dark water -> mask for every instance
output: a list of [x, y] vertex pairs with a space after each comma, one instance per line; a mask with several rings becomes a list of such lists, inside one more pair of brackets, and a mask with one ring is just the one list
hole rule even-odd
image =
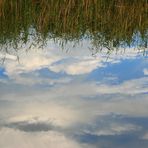
[[103, 0], [81, 1], [74, 0], [56, 1], [45, 0], [39, 1], [8, 1], [0, 2], [0, 17], [1, 21], [0, 42], [1, 47], [0, 56], [0, 148], [101, 148], [148, 148], [148, 62], [147, 53], [148, 45], [147, 30], [148, 26], [147, 11], [148, 6], [145, 0], [131, 2], [121, 0], [120, 2]]

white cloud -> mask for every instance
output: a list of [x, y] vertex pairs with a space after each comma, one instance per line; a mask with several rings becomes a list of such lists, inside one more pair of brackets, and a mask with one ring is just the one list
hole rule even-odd
[[[55, 79], [47, 78], [43, 79], [42, 77], [36, 76], [34, 75], [30, 77], [26, 77], [20, 76], [18, 74], [18, 76], [14, 78], [13, 76], [13, 81], [16, 85], [17, 84], [28, 86], [38, 85], [42, 84], [40, 85], [50, 85], [59, 84], [63, 84], [70, 83], [71, 79], [69, 78], [65, 78], [67, 77], [63, 78]], [[6, 81], [5, 82], [6, 84]]]
[[21, 73], [26, 73], [43, 68], [48, 66], [54, 62], [58, 61], [59, 59], [59, 57], [55, 55], [49, 54], [47, 57], [46, 52], [47, 51], [42, 51], [38, 50], [40, 51], [32, 50], [28, 52], [30, 53], [25, 53], [27, 52], [22, 50], [19, 54], [18, 52], [19, 60], [20, 61], [14, 61], [6, 60], [4, 64], [5, 69], [7, 74], [9, 75], [7, 76], [12, 76], [17, 75]]
[[58, 65], [51, 66], [50, 69], [55, 72], [58, 72], [63, 71], [67, 73], [67, 74], [74, 75], [86, 74], [91, 72], [98, 67], [102, 67], [104, 66], [101, 60], [100, 62], [99, 59], [88, 58], [86, 59], [76, 59], [76, 62], [70, 61], [67, 63], [62, 63]]
[[81, 148], [80, 144], [79, 144], [71, 139], [66, 137], [61, 133], [52, 131], [48, 132], [32, 133], [28, 133], [17, 130], [6, 128], [2, 128], [0, 131], [0, 147], [3, 148], [10, 148], [8, 147], [15, 148], [20, 148], [21, 145], [21, 148]]
[[[14, 55], [1, 53], [0, 59], [1, 58], [5, 55], [6, 59], [7, 59], [4, 64], [5, 69], [8, 76], [13, 77], [21, 73], [27, 73], [36, 70], [41, 69], [46, 67], [55, 72], [59, 72], [63, 71], [67, 73], [68, 74], [73, 75], [86, 74], [91, 72], [95, 69], [99, 67], [102, 67], [107, 66], [103, 63], [106, 62], [106, 61], [113, 64], [114, 63], [119, 63], [121, 60], [126, 59], [136, 58], [138, 54], [136, 50], [129, 48], [131, 49], [126, 49], [126, 50], [123, 54], [121, 53], [112, 52], [111, 56], [110, 54], [108, 61], [107, 58], [106, 51], [103, 50], [102, 53], [97, 54], [96, 57], [92, 57], [91, 53], [88, 49], [89, 45], [90, 47], [90, 42], [83, 41], [84, 45], [82, 46], [80, 45], [73, 49], [72, 49], [67, 53], [61, 50], [55, 43], [51, 42], [49, 44], [44, 50], [38, 49], [29, 49], [31, 50], [27, 51], [24, 49], [20, 50], [16, 53], [19, 58], [19, 62], [17, 61], [17, 57]], [[70, 60], [73, 59], [75, 60]], [[61, 62], [64, 61], [66, 62]]]
[[141, 139], [146, 140], [148, 140], [148, 132], [146, 130], [144, 134], [141, 138]]
[[13, 62], [13, 60], [16, 61], [17, 60], [17, 56], [6, 53], [0, 53], [0, 59], [12, 60]]
[[[1, 122], [8, 123], [20, 123], [25, 121], [29, 121], [29, 123], [34, 123], [33, 119], [38, 119], [39, 122], [49, 122], [53, 125], [62, 129], [65, 133], [58, 131], [36, 132], [38, 133], [25, 132], [8, 128], [2, 128], [0, 132], [0, 147], [5, 148], [10, 147], [11, 142], [11, 148], [16, 148], [21, 145], [22, 147], [35, 148], [41, 147], [46, 148], [46, 147], [69, 148], [81, 148], [82, 146], [73, 140], [64, 135], [68, 133], [72, 134], [77, 133], [82, 134], [83, 129], [87, 133], [89, 133], [100, 136], [103, 135], [118, 135], [130, 132], [140, 131], [141, 127], [130, 124], [112, 124], [105, 128], [97, 129], [93, 131], [88, 130], [85, 125], [90, 124], [90, 125], [94, 126], [95, 121], [101, 119], [102, 116], [108, 115], [112, 113], [119, 114], [130, 117], [142, 117], [148, 115], [147, 105], [148, 107], [148, 100], [146, 95], [140, 93], [146, 92], [146, 89], [142, 87], [147, 83], [147, 78], [137, 79], [124, 82], [115, 86], [112, 86], [105, 84], [106, 89], [103, 89], [101, 94], [101, 85], [97, 84], [94, 82], [86, 83], [88, 82], [77, 82], [73, 83], [69, 82], [60, 86], [56, 86], [46, 90], [47, 91], [36, 91], [28, 90], [32, 93], [26, 92], [21, 92], [17, 91], [13, 92], [14, 96], [10, 93], [9, 94], [1, 95], [1, 99], [7, 100], [13, 102], [13, 104], [7, 104], [0, 108], [0, 112]], [[111, 94], [109, 99], [104, 98], [104, 94]], [[84, 125], [80, 130], [79, 125]], [[135, 91], [135, 86], [138, 88]], [[118, 96], [117, 93], [122, 93]], [[90, 97], [95, 96], [95, 99]], [[128, 91], [128, 88], [132, 92]], [[67, 130], [66, 132], [63, 130]]]
[[148, 133], [146, 132], [141, 138], [141, 139], [146, 140], [148, 140]]
[[[103, 63], [106, 59], [102, 57], [97, 58], [91, 57], [91, 55], [87, 57], [73, 57], [74, 60], [72, 60], [68, 57], [64, 58], [66, 57], [63, 55], [60, 56], [52, 51], [54, 50], [44, 51], [36, 51], [32, 50], [28, 52], [30, 53], [25, 53], [25, 51], [23, 51], [19, 54], [18, 52], [19, 59], [19, 63], [17, 60], [6, 60], [4, 64], [4, 65], [7, 75], [11, 76], [15, 77], [14, 76], [19, 74], [22, 73], [27, 73], [32, 71], [37, 70], [44, 68], [48, 68], [50, 70], [55, 72], [59, 72], [63, 71], [67, 73], [68, 74], [75, 75], [80, 74], [84, 74], [88, 73], [92, 71], [98, 67], [103, 67], [104, 65]], [[55, 62], [59, 62], [61, 64], [54, 64]], [[64, 60], [67, 62], [62, 62], [60, 61]]]
[[113, 135], [111, 136], [116, 135], [121, 135], [129, 132], [133, 132], [141, 130], [141, 127], [136, 125], [126, 123], [126, 124], [119, 123], [117, 124], [118, 123], [114, 123], [112, 124], [107, 127], [106, 126], [98, 129], [94, 129], [96, 130], [94, 132], [90, 131], [83, 131], [86, 133], [92, 134], [98, 136], [106, 136]]
[[145, 68], [143, 71], [144, 73], [144, 75], [148, 75], [148, 69]]
[[[21, 50], [18, 54], [20, 60], [20, 64], [13, 55], [7, 55], [7, 59], [4, 64], [5, 69], [10, 81], [5, 80], [5, 81], [0, 80], [9, 89], [1, 92], [1, 100], [9, 101], [0, 107], [0, 116], [2, 121], [7, 123], [28, 121], [32, 121], [32, 119], [36, 118], [40, 121], [46, 122], [49, 121], [55, 126], [65, 129], [71, 130], [71, 132], [79, 132], [79, 125], [93, 124], [96, 119], [103, 115], [107, 115], [111, 113], [137, 117], [147, 116], [148, 112], [147, 108], [148, 104], [148, 100], [146, 94], [148, 91], [147, 85], [148, 81], [147, 77], [125, 81], [117, 85], [113, 85], [101, 82], [97, 83], [93, 81], [85, 82], [77, 80], [78, 81], [72, 81], [73, 76], [82, 74], [87, 74], [99, 67], [104, 67], [107, 59], [105, 55], [97, 55], [96, 58], [92, 57], [83, 51], [80, 56], [76, 55], [72, 56], [64, 53], [58, 52], [54, 49], [40, 51], [32, 50], [27, 53]], [[0, 131], [0, 147], [5, 148], [9, 148], [11, 142], [11, 148], [17, 148], [18, 146], [32, 148], [50, 147], [65, 148], [80, 148], [81, 146], [76, 142], [64, 136], [64, 133], [60, 133], [56, 131], [41, 132], [35, 134], [7, 128], [2, 128]], [[139, 127], [131, 124], [124, 125], [114, 124], [107, 128], [97, 130], [92, 134], [101, 135], [118, 135], [130, 131], [135, 131], [140, 129]], [[42, 68], [46, 68], [57, 73], [62, 71], [72, 76], [57, 79], [45, 78], [40, 77], [38, 74], [32, 71], [41, 70]], [[130, 56], [125, 55], [121, 56], [113, 54], [109, 58], [108, 62], [112, 64], [119, 63], [122, 59], [135, 58], [137, 54], [136, 52], [128, 54]], [[34, 87], [40, 84], [54, 85], [50, 88], [50, 87], [43, 90], [36, 90]], [[145, 69], [143, 73], [147, 74], [147, 69]], [[110, 95], [106, 100], [105, 95]], [[20, 74], [27, 74], [24, 76]], [[17, 84], [19, 84], [19, 90], [18, 88]], [[8, 90], [12, 90], [9, 93]], [[28, 75], [34, 73], [30, 76]], [[28, 87], [28, 85], [33, 87]]]
[[148, 78], [146, 77], [144, 77], [142, 78], [130, 80], [128, 80], [120, 84], [115, 85], [111, 85], [101, 84], [98, 86], [98, 92], [102, 94], [115, 94], [119, 93], [124, 94], [129, 94], [133, 95], [135, 94], [146, 93], [148, 92], [148, 88], [147, 86], [148, 82]]
[[[30, 89], [23, 91], [17, 91], [8, 93], [3, 91], [1, 95], [2, 100], [12, 101], [14, 105], [10, 107], [9, 105], [2, 108], [0, 108], [0, 116], [10, 119], [18, 121], [25, 120], [36, 117], [41, 118], [49, 119], [57, 125], [62, 126], [72, 126], [73, 124], [89, 122], [95, 119], [99, 115], [104, 115], [108, 114], [113, 113], [121, 114], [129, 116], [147, 116], [148, 114], [147, 105], [148, 107], [148, 102], [147, 95], [142, 93], [148, 93], [147, 86], [147, 77], [144, 78], [136, 79], [128, 81], [122, 83], [117, 85], [97, 84], [94, 82], [78, 82], [72, 83], [68, 80], [66, 83], [58, 82], [63, 84], [61, 85], [57, 85], [45, 90], [39, 90], [37, 91]], [[110, 96], [106, 98], [106, 95], [110, 95]]]

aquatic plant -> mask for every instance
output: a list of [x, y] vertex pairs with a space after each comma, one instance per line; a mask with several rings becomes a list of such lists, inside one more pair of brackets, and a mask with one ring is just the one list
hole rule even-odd
[[17, 48], [19, 44], [25, 43], [29, 40], [34, 40], [38, 42], [42, 42], [52, 38], [56, 40], [60, 39], [65, 42], [68, 41], [80, 40], [85, 37], [91, 39], [94, 45], [109, 45], [110, 42], [112, 42], [114, 47], [118, 47], [123, 42], [130, 45], [133, 41], [133, 35], [139, 32], [142, 39], [142, 45], [147, 47], [148, 37], [148, 4], [147, 0], [95, 0], [22, 0], [4, 0], [0, 2], [0, 44], [3, 48], [4, 44], [7, 47], [12, 45], [15, 48]]

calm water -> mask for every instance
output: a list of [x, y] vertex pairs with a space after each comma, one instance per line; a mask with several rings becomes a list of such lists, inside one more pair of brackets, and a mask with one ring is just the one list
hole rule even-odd
[[[24, 23], [32, 23], [32, 18], [21, 20], [25, 15], [21, 13], [22, 8], [29, 10], [27, 7], [19, 7], [19, 16], [21, 16], [19, 22], [22, 26], [9, 27], [16, 18], [9, 15], [3, 16], [7, 11], [0, 11], [0, 19], [5, 20], [0, 24], [3, 30], [0, 34], [0, 63], [0, 148], [95, 148], [148, 148], [148, 60], [147, 56], [148, 52], [147, 23], [147, 14], [145, 9], [147, 5], [135, 8], [140, 10], [132, 21], [133, 26], [126, 26], [127, 17], [122, 20], [117, 20], [124, 23], [119, 32], [121, 26], [104, 25], [101, 31], [96, 25], [94, 32], [90, 32], [94, 25], [89, 25], [80, 21], [83, 17], [83, 14], [78, 21], [81, 27], [72, 29], [71, 25], [65, 24], [67, 28], [63, 29], [63, 22], [61, 22], [62, 32], [58, 26], [60, 24], [53, 24], [47, 29], [46, 23], [42, 26], [46, 31], [39, 30], [35, 27], [28, 26], [30, 34], [36, 30], [34, 35], [28, 35], [25, 40], [23, 32], [19, 32]], [[84, 22], [92, 22], [95, 18], [100, 19], [89, 11], [90, 16], [84, 13], [88, 17]], [[133, 14], [135, 6], [140, 4], [137, 2], [128, 14]], [[61, 19], [55, 16], [49, 19], [53, 21]], [[87, 9], [89, 10], [96, 4], [94, 0], [91, 6]], [[70, 9], [69, 6], [67, 11], [72, 9], [73, 13], [76, 7]], [[46, 42], [41, 50], [42, 41]], [[126, 8], [120, 11], [122, 16]], [[113, 8], [104, 4], [105, 8]], [[106, 30], [111, 27], [111, 32]], [[110, 34], [113, 30], [117, 33]], [[127, 6], [133, 6], [129, 2]], [[37, 42], [42, 35], [41, 41]], [[48, 33], [46, 37], [42, 34]], [[32, 1], [39, 5], [37, 1]], [[29, 15], [32, 12], [27, 11]], [[104, 11], [101, 11], [104, 17]], [[98, 1], [97, 6], [100, 6]], [[55, 7], [55, 10], [60, 7]], [[109, 18], [103, 21], [108, 21]], [[67, 14], [67, 21], [69, 15]], [[13, 20], [8, 19], [9, 17]]]

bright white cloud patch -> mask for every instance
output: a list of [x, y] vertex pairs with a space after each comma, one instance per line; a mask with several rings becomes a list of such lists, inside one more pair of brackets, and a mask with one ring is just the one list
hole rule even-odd
[[98, 92], [102, 94], [114, 94], [118, 93], [125, 94], [130, 94], [132, 95], [142, 93], [147, 93], [148, 91], [148, 85], [147, 87], [148, 82], [148, 78], [146, 77], [143, 78], [130, 80], [129, 80], [117, 85], [109, 85], [103, 84], [103, 85], [101, 84], [98, 88]]
[[3, 148], [10, 148], [8, 147], [15, 148], [20, 148], [21, 145], [21, 148], [81, 148], [81, 146], [77, 143], [69, 138], [65, 137], [62, 133], [54, 132], [50, 131], [50, 132], [30, 133], [23, 132], [21, 131], [8, 128], [2, 128], [0, 131], [0, 147]]
[[148, 75], [148, 69], [144, 69], [143, 73], [144, 71], [144, 75]]
[[101, 54], [97, 54], [96, 57], [92, 57], [91, 53], [88, 49], [89, 45], [90, 47], [90, 42], [86, 43], [82, 46], [80, 45], [73, 49], [68, 53], [66, 53], [57, 48], [55, 43], [51, 42], [49, 45], [48, 49], [40, 50], [42, 49], [31, 49], [28, 51], [24, 50], [24, 49], [20, 50], [17, 52], [17, 56], [8, 54], [4, 54], [2, 53], [0, 54], [0, 58], [1, 58], [5, 57], [6, 59], [4, 65], [7, 75], [13, 77], [17, 75], [22, 73], [26, 73], [44, 68], [47, 68], [52, 71], [57, 72], [64, 72], [70, 75], [88, 74], [94, 70], [99, 67], [104, 67], [106, 66], [105, 62], [112, 63], [119, 63], [121, 60], [126, 59], [134, 59], [136, 58], [138, 54], [136, 50], [132, 49], [126, 49], [126, 52], [122, 54], [123, 53], [118, 53], [117, 56], [115, 52], [111, 54], [107, 60], [108, 55], [105, 54], [107, 53], [102, 52]]
[[94, 132], [90, 131], [84, 131], [85, 133], [94, 135], [99, 136], [113, 136], [120, 135], [130, 132], [138, 131], [141, 130], [141, 127], [135, 125], [129, 124], [125, 124], [119, 123], [121, 124], [112, 124], [104, 128], [102, 126], [102, 130], [101, 128], [99, 129], [95, 129], [95, 130]]

